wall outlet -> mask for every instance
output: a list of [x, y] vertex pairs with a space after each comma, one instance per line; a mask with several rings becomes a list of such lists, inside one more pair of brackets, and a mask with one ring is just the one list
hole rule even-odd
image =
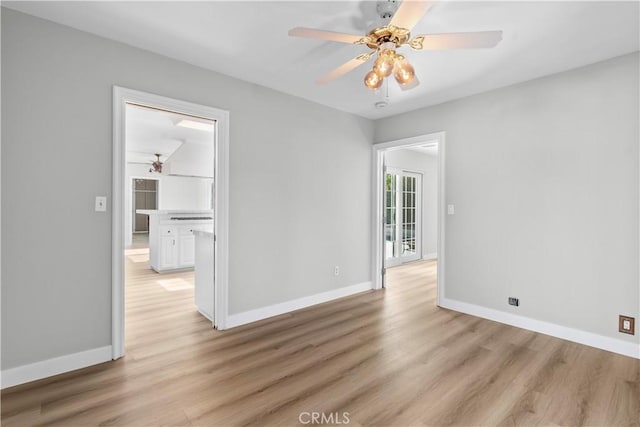
[[509, 297], [508, 300], [509, 305], [516, 306], [516, 307], [519, 306], [519, 299], [514, 297]]
[[334, 266], [334, 276], [339, 276], [340, 271], [339, 266], [335, 265], [337, 266]]
[[628, 334], [635, 335], [635, 318], [629, 316], [619, 315], [619, 332]]
[[454, 215], [455, 213], [455, 206], [453, 204], [449, 204], [448, 206], [447, 204], [447, 214], [450, 215]]

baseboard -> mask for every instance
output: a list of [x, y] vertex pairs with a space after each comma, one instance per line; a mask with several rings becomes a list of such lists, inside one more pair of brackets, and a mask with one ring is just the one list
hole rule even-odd
[[2, 389], [45, 378], [67, 372], [112, 360], [112, 346], [107, 346], [62, 356], [1, 371], [1, 378], [0, 380]]
[[440, 303], [441, 307], [491, 320], [574, 342], [601, 349], [635, 358], [640, 359], [640, 344], [604, 336], [597, 334], [555, 324], [489, 308], [450, 299], [443, 298]]
[[429, 254], [425, 254], [422, 256], [422, 260], [430, 260], [437, 259], [437, 253], [427, 253]]
[[257, 309], [229, 315], [226, 324], [227, 328], [235, 327], [293, 311], [362, 292], [372, 289], [372, 282], [364, 282], [358, 284], [336, 289], [321, 293]]

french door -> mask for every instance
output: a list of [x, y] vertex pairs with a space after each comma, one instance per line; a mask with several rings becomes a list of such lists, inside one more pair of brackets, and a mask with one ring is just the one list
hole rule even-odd
[[391, 266], [406, 262], [417, 260], [421, 258], [421, 233], [422, 201], [421, 197], [422, 175], [415, 173], [393, 168], [386, 168], [385, 175], [385, 205], [384, 209], [385, 239], [385, 266]]

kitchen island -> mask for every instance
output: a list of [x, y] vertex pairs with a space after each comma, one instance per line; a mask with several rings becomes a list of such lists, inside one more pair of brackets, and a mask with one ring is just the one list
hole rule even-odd
[[213, 210], [146, 210], [136, 210], [136, 213], [149, 215], [149, 257], [150, 267], [158, 273], [179, 270], [193, 269], [195, 264], [195, 238], [194, 231], [199, 230], [213, 230]]

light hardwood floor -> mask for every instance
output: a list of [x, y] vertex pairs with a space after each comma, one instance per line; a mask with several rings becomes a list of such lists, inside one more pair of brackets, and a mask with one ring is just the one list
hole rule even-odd
[[227, 331], [214, 331], [207, 320], [198, 315], [192, 302], [191, 273], [159, 276], [146, 270], [140, 256], [129, 259], [131, 280], [127, 290], [127, 356], [123, 359], [2, 391], [2, 426], [51, 425], [166, 425], [230, 426], [235, 425], [298, 425], [300, 412], [318, 411], [343, 416], [346, 411], [352, 425], [400, 426], [419, 425], [598, 425], [640, 425], [640, 361], [630, 358], [435, 307], [435, 261], [414, 263], [389, 270], [388, 289], [378, 292], [368, 292]]

